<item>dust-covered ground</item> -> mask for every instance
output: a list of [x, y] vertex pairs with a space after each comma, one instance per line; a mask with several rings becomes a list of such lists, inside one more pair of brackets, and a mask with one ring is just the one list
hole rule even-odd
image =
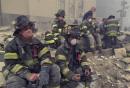
[[89, 58], [88, 59], [89, 63], [90, 61], [90, 66], [92, 69], [93, 74], [92, 77], [93, 79], [92, 86], [90, 87], [95, 88], [129, 88], [130, 86], [129, 82], [130, 80], [130, 75], [126, 75], [128, 76], [127, 78], [125, 74], [126, 74], [125, 67], [127, 66], [123, 66], [128, 64], [124, 64], [126, 63], [121, 60], [124, 58], [117, 58], [114, 56], [107, 56], [109, 57], [101, 56], [93, 56]]

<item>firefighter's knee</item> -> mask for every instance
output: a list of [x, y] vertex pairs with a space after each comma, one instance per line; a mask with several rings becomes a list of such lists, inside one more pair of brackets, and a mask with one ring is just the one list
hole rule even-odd
[[50, 74], [51, 76], [51, 83], [55, 85], [59, 85], [60, 83], [61, 78], [60, 69], [58, 65], [54, 64], [53, 64], [51, 68]]
[[27, 85], [26, 80], [23, 79], [17, 76], [12, 76], [8, 78], [6, 82], [6, 88], [26, 88]]
[[42, 66], [41, 69], [39, 77], [40, 82], [39, 80], [40, 83], [38, 84], [47, 85], [49, 84], [49, 79], [50, 79], [49, 75], [50, 71], [50, 67], [48, 66]]

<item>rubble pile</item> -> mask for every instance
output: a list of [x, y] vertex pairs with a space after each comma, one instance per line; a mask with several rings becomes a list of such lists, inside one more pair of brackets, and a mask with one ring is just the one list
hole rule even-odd
[[[90, 67], [92, 68], [93, 73], [92, 78], [94, 79], [91, 85], [91, 88], [130, 88], [130, 58], [126, 57], [119, 57], [121, 58], [114, 56], [116, 55], [108, 56], [96, 56], [98, 55], [94, 56], [92, 55], [91, 57], [89, 53], [90, 58], [89, 56], [88, 61], [90, 63]], [[109, 54], [110, 52], [109, 50], [109, 52], [107, 51]]]

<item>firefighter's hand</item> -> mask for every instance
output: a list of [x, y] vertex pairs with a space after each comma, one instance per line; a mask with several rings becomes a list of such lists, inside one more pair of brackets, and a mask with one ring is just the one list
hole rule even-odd
[[91, 74], [91, 70], [89, 69], [85, 69], [84, 75], [85, 73], [86, 76], [90, 76]]
[[72, 76], [72, 80], [79, 81], [80, 81], [80, 76], [81, 78], [80, 74], [75, 74]]
[[34, 81], [38, 80], [39, 76], [39, 74], [35, 73], [28, 73], [26, 76], [27, 80], [32, 81]]

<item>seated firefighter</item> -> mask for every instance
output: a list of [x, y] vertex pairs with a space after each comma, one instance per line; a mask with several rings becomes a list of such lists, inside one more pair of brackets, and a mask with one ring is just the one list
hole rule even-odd
[[3, 72], [6, 77], [6, 88], [32, 88], [33, 85], [28, 86], [30, 85], [28, 84], [37, 84], [36, 87], [39, 88], [47, 88], [48, 86], [52, 86], [49, 88], [59, 88], [60, 80], [60, 68], [55, 64], [53, 62], [51, 58], [50, 51], [37, 39], [33, 37], [33, 34], [35, 30], [34, 25], [35, 27], [34, 23], [29, 20], [26, 16], [23, 15], [16, 18], [15, 31], [13, 35], [15, 36], [14, 39], [9, 42], [5, 49], [5, 53], [4, 57], [6, 66], [5, 67]]
[[[62, 88], [83, 88], [81, 87], [85, 85], [83, 84], [87, 84], [91, 81], [91, 71], [88, 65], [88, 63], [84, 54], [80, 48], [78, 46], [78, 40], [80, 36], [80, 29], [77, 27], [75, 27], [71, 29], [68, 34], [66, 34], [65, 40], [64, 44], [60, 46], [57, 50], [55, 55], [56, 59], [56, 62], [59, 66], [61, 70], [61, 74], [62, 78], [61, 84]], [[86, 85], [87, 86], [89, 85]]]

